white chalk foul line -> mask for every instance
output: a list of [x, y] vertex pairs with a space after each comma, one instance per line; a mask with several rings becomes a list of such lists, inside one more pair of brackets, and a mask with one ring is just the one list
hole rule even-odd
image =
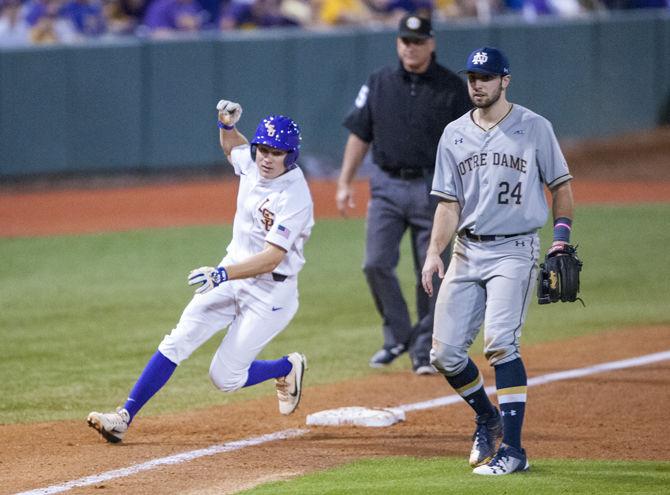
[[19, 493], [18, 495], [43, 495], [59, 493], [75, 488], [88, 486], [117, 478], [126, 477], [143, 471], [147, 471], [161, 466], [178, 464], [196, 459], [201, 457], [210, 456], [233, 451], [273, 441], [299, 437], [310, 431], [306, 429], [289, 429], [273, 433], [212, 446], [203, 449], [186, 452], [152, 460], [125, 468], [109, 471], [103, 473], [82, 478], [61, 484]]
[[[199, 458], [237, 450], [273, 441], [298, 437], [307, 434], [309, 429], [290, 429], [269, 434], [211, 446], [207, 448], [156, 459], [128, 467], [82, 478], [61, 484], [19, 493], [15, 495], [45, 495], [59, 493], [75, 488], [87, 486], [117, 478], [125, 477], [162, 466], [178, 464]], [[604, 363], [592, 366], [543, 375], [529, 379], [528, 387], [559, 381], [583, 377], [589, 375], [632, 367], [641, 366], [670, 359], [670, 350], [634, 358]], [[462, 398], [455, 394], [427, 401], [402, 405], [388, 409], [408, 412], [444, 406], [460, 402]], [[488, 395], [495, 392], [495, 386], [490, 386], [485, 389]]]
[[[543, 375], [529, 379], [527, 383], [528, 387], [545, 384], [557, 381], [579, 378], [589, 375], [632, 367], [641, 366], [670, 359], [670, 351], [666, 351], [617, 361], [603, 363], [586, 367]], [[427, 401], [402, 405], [387, 409], [407, 412], [421, 410], [449, 405], [462, 401], [462, 398], [456, 394], [441, 397]], [[495, 393], [495, 386], [489, 386], [484, 389], [489, 395]]]

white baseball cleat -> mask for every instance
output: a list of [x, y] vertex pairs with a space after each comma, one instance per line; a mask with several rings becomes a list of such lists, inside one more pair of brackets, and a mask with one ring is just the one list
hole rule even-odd
[[106, 413], [92, 412], [88, 415], [87, 420], [88, 425], [96, 430], [110, 443], [117, 443], [121, 442], [127, 430], [130, 419], [128, 411], [123, 408], [119, 408], [116, 412]]
[[296, 352], [288, 355], [288, 359], [293, 366], [289, 374], [284, 377], [276, 379], [276, 387], [280, 413], [284, 415], [288, 415], [294, 412], [297, 407], [301, 399], [302, 383], [304, 372], [307, 368], [307, 362], [305, 356]]
[[485, 475], [505, 475], [517, 472], [527, 471], [530, 467], [526, 454], [524, 449], [518, 449], [502, 443], [493, 459], [486, 464], [476, 467], [473, 471], [474, 474]]

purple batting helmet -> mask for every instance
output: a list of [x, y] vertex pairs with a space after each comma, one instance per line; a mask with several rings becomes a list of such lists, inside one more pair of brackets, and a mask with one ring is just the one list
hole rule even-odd
[[301, 138], [299, 126], [291, 118], [281, 115], [270, 115], [265, 118], [259, 123], [254, 136], [251, 142], [251, 156], [255, 161], [256, 155], [257, 145], [261, 144], [288, 152], [284, 161], [285, 166], [290, 169], [296, 166], [296, 162], [299, 155], [300, 143]]

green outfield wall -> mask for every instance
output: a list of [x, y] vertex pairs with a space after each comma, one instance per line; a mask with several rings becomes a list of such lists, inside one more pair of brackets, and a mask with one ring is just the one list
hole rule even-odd
[[[204, 35], [197, 38], [163, 41], [132, 39], [93, 42], [87, 45], [44, 47], [0, 48], [0, 178], [64, 172], [104, 172], [208, 167], [222, 162], [216, 126], [215, 102], [224, 97], [241, 101], [245, 111], [239, 128], [250, 136], [260, 118], [271, 112], [291, 115], [303, 126], [303, 156], [323, 162], [325, 167], [338, 166], [347, 132], [340, 124], [370, 71], [396, 61], [394, 29], [325, 31], [281, 30]], [[656, 11], [569, 20], [546, 19], [531, 25], [517, 20], [500, 20], [488, 25], [469, 23], [437, 25], [437, 59], [453, 69], [461, 69], [470, 50], [487, 44], [501, 47], [510, 56], [513, 80], [509, 98], [544, 115], [552, 121], [560, 138], [596, 137], [652, 128], [661, 122], [670, 97], [670, 15]]]

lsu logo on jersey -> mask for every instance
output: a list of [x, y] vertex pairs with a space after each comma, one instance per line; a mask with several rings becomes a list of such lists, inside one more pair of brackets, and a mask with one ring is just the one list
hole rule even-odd
[[488, 58], [488, 56], [486, 52], [476, 52], [474, 56], [473, 55], [472, 63], [476, 65], [481, 65], [487, 62]]
[[267, 120], [264, 124], [266, 128], [267, 132], [267, 135], [270, 137], [274, 137], [276, 130], [275, 126], [271, 122], [267, 122]]
[[270, 231], [271, 227], [274, 225], [275, 215], [272, 211], [267, 208], [267, 206], [270, 200], [269, 198], [266, 198], [260, 205], [258, 209], [261, 215], [261, 219], [260, 220], [264, 227], [266, 231]]

